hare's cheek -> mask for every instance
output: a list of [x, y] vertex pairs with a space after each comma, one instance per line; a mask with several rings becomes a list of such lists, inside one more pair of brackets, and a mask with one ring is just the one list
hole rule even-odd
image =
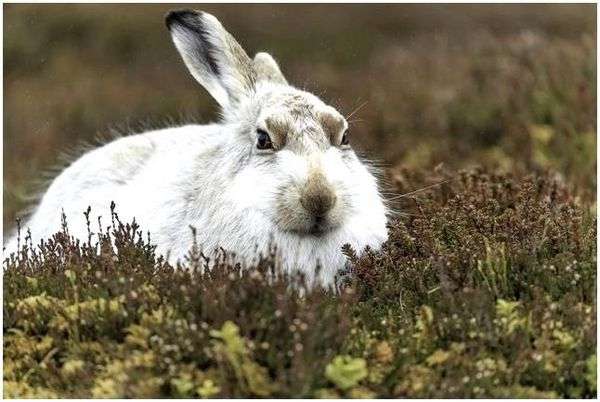
[[[360, 186], [356, 171], [353, 164], [347, 161], [345, 152], [333, 147], [323, 156], [323, 170], [326, 174], [328, 182], [332, 184], [336, 192], [342, 199], [346, 199], [351, 196], [351, 194], [359, 190]], [[340, 207], [350, 207], [350, 205], [341, 203]]]
[[322, 157], [323, 170], [327, 173], [327, 179], [331, 182], [338, 182], [345, 183], [353, 180], [353, 176], [356, 174], [354, 167], [355, 163], [350, 159], [352, 156], [349, 152], [341, 150], [335, 147], [331, 147]]
[[256, 209], [260, 210], [269, 209], [269, 201], [272, 197], [270, 189], [276, 187], [276, 179], [270, 175], [266, 175], [260, 169], [252, 168], [246, 168], [233, 177], [230, 187], [226, 191], [225, 197], [231, 207], [236, 211], [242, 211], [250, 209]]
[[356, 212], [356, 210], [353, 204], [351, 195], [350, 195], [342, 188], [338, 184], [336, 193], [337, 195], [337, 201], [335, 207], [331, 211], [328, 216], [330, 225], [337, 227], [345, 224]]
[[307, 211], [301, 207], [300, 198], [300, 193], [296, 190], [294, 186], [280, 186], [277, 191], [274, 200], [274, 211], [273, 220], [275, 225], [282, 231], [307, 231], [310, 227], [310, 217]]

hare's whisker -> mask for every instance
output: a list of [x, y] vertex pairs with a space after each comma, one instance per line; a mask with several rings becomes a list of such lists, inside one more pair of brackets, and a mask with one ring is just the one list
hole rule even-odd
[[346, 115], [346, 119], [348, 119], [354, 115], [357, 112], [365, 106], [368, 102], [369, 101], [365, 101], [357, 107], [347, 116]]
[[399, 195], [389, 199], [390, 201], [411, 196], [413, 195], [427, 190], [455, 180], [456, 180], [456, 177], [448, 179], [447, 179], [443, 181], [432, 184], [419, 189], [414, 190], [410, 192], [402, 194]]

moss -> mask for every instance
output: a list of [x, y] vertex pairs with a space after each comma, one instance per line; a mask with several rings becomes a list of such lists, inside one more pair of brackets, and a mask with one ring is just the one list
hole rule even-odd
[[353, 358], [350, 356], [336, 356], [331, 363], [326, 366], [325, 373], [326, 378], [335, 384], [340, 389], [345, 391], [355, 386], [368, 375], [367, 365], [365, 360], [361, 358]]

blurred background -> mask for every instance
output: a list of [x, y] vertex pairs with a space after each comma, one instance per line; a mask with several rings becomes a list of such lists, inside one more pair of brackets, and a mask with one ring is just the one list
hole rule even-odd
[[588, 5], [240, 5], [46, 5], [4, 4], [4, 145], [3, 212], [4, 234], [13, 226], [16, 214], [28, 205], [28, 197], [40, 190], [41, 178], [60, 162], [59, 154], [113, 130], [134, 132], [175, 122], [207, 122], [217, 117], [217, 105], [188, 73], [172, 44], [162, 19], [169, 9], [192, 8], [213, 12], [253, 57], [258, 50], [273, 53], [291, 84], [311, 90], [346, 114], [359, 107], [353, 116], [352, 141], [356, 148], [384, 163], [392, 180], [399, 182], [410, 171], [432, 171], [441, 164], [449, 170], [479, 166], [492, 170], [522, 174], [551, 170], [583, 197], [596, 197], [596, 5]]

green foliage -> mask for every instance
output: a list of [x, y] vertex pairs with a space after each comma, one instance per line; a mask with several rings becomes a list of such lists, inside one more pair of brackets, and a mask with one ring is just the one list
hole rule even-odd
[[500, 244], [496, 247], [491, 247], [486, 243], [485, 251], [486, 251], [484, 260], [477, 260], [477, 270], [490, 293], [497, 297], [508, 292], [508, 263], [506, 259], [504, 246]]
[[[503, 398], [595, 397], [596, 393], [596, 219], [586, 202], [548, 176], [517, 177], [463, 171], [444, 184], [401, 200], [403, 215], [390, 222], [390, 239], [379, 252], [343, 249], [352, 265], [351, 275], [335, 288], [308, 287], [301, 275], [284, 273], [269, 255], [252, 267], [242, 268], [224, 253], [210, 262], [193, 250], [183, 267], [171, 267], [147, 244], [138, 225], [120, 223], [101, 234], [98, 244], [74, 242], [64, 230], [32, 250], [26, 241], [19, 255], [7, 256], [4, 262], [4, 397], [352, 397], [480, 397]], [[403, 171], [404, 179], [415, 189], [450, 175], [439, 171], [431, 177], [415, 171]]]
[[339, 388], [342, 390], [347, 390], [355, 386], [363, 379], [367, 377], [368, 373], [365, 360], [361, 358], [353, 358], [349, 356], [336, 356], [331, 363], [326, 366], [325, 373], [326, 378], [335, 384]]
[[597, 392], [597, 355], [593, 355], [587, 360], [586, 365], [587, 370], [586, 375], [586, 380], [592, 392]]
[[249, 357], [249, 353], [246, 347], [245, 342], [239, 335], [239, 328], [232, 321], [228, 321], [223, 324], [222, 330], [213, 330], [209, 332], [212, 337], [220, 339], [222, 343], [217, 343], [214, 347], [216, 352], [223, 355], [233, 369], [241, 391], [243, 394], [264, 397], [269, 396], [275, 389], [267, 375], [267, 370], [256, 363]]

